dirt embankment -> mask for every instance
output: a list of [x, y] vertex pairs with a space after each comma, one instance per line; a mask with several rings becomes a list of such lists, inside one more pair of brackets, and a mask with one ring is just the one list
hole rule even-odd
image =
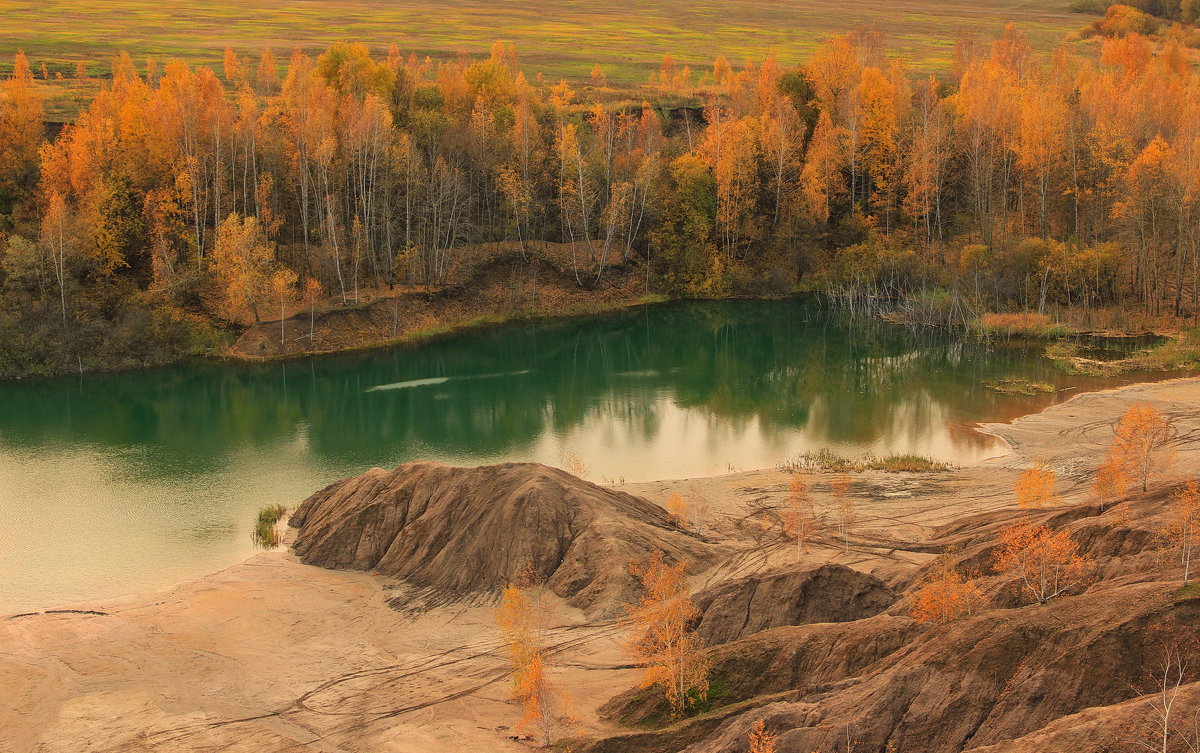
[[340, 351], [413, 341], [481, 323], [522, 318], [597, 312], [636, 304], [646, 297], [645, 282], [621, 264], [617, 252], [610, 252], [610, 262], [601, 276], [586, 258], [586, 248], [574, 249], [582, 261], [577, 281], [570, 244], [529, 243], [524, 253], [513, 244], [487, 244], [473, 249], [474, 264], [456, 270], [445, 287], [433, 290], [375, 291], [380, 295], [369, 302], [324, 308], [317, 312], [300, 311], [282, 321], [266, 321], [249, 327], [226, 353], [236, 358], [268, 358]]
[[[82, 605], [75, 611], [0, 618], [0, 749], [8, 751], [389, 751], [405, 753], [445, 750], [529, 751], [533, 744], [512, 738], [520, 710], [510, 701], [505, 660], [487, 596], [528, 560], [547, 578], [551, 680], [570, 690], [582, 733], [572, 750], [636, 753], [746, 753], [748, 730], [760, 719], [779, 736], [779, 753], [926, 753], [1132, 750], [1154, 715], [1141, 693], [1162, 643], [1161, 625], [1200, 625], [1200, 590], [1180, 587], [1178, 561], [1160, 537], [1180, 477], [1200, 475], [1200, 380], [1181, 380], [1083, 395], [1008, 424], [985, 427], [1007, 440], [1012, 452], [974, 467], [940, 473], [853, 473], [856, 521], [845, 538], [826, 526], [802, 553], [775, 528], [762, 526], [788, 505], [790, 476], [777, 470], [602, 488], [540, 466], [515, 465], [469, 470], [420, 463], [345, 480], [315, 495], [296, 512], [297, 550], [271, 553], [169, 593]], [[621, 649], [623, 629], [610, 613], [628, 585], [627, 560], [656, 544], [693, 561], [693, 588], [714, 669], [710, 709], [698, 716], [671, 721]], [[995, 533], [1023, 515], [1069, 532], [1092, 563], [1090, 580], [1044, 606], [1027, 604], [1011, 579], [992, 571]], [[1173, 418], [1178, 429], [1173, 476], [1101, 509], [1088, 491], [1120, 413], [1135, 402], [1153, 402]], [[909, 615], [912, 594], [942, 552], [960, 571], [977, 573], [985, 600], [973, 615], [947, 625], [920, 624]], [[1011, 489], [1020, 472], [1039, 460], [1056, 469], [1061, 505], [1030, 513], [1016, 509]], [[705, 497], [688, 532], [671, 525], [661, 508], [672, 493]], [[1189, 677], [1180, 696], [1179, 719], [1190, 722], [1200, 703], [1200, 687]], [[814, 472], [808, 484], [819, 510], [830, 510], [830, 476]], [[453, 598], [427, 599], [430, 589]]]

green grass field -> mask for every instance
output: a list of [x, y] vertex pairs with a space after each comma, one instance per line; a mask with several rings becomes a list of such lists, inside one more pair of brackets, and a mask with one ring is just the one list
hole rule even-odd
[[244, 0], [240, 2], [191, 0], [0, 0], [9, 28], [0, 39], [0, 56], [8, 60], [17, 49], [25, 49], [37, 71], [42, 63], [70, 78], [77, 60], [87, 60], [98, 74], [115, 51], [127, 50], [138, 59], [149, 56], [218, 64], [227, 43], [246, 54], [270, 45], [281, 57], [297, 44], [313, 51], [340, 39], [362, 41], [382, 51], [394, 41], [406, 52], [443, 58], [460, 53], [483, 55], [495, 40], [515, 43], [528, 76], [541, 71], [550, 77], [584, 78], [598, 61], [614, 84], [640, 84], [668, 51], [681, 63], [707, 69], [718, 52], [736, 63], [775, 51], [784, 65], [802, 62], [824, 37], [866, 25], [884, 31], [890, 52], [904, 56], [916, 69], [937, 70], [948, 64], [956, 35], [967, 30], [994, 37], [1009, 20], [1023, 28], [1043, 51], [1088, 20], [1067, 10], [1067, 0], [737, 0], [630, 0], [618, 3], [571, 0], [535, 3], [512, 0], [443, 0], [437, 3], [408, 0]]

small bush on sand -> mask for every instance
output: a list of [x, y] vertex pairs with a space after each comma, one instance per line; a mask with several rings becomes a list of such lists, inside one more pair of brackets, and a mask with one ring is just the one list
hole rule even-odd
[[259, 511], [255, 527], [252, 533], [252, 539], [256, 546], [266, 549], [276, 548], [282, 541], [277, 531], [277, 525], [287, 511], [286, 506], [279, 504], [265, 506]]
[[842, 456], [826, 448], [813, 452], [806, 452], [793, 459], [780, 464], [780, 470], [792, 472], [804, 472], [825, 471], [838, 473], [857, 472], [872, 470], [890, 472], [939, 472], [951, 470], [950, 464], [934, 460], [930, 458], [910, 453], [889, 455], [881, 458], [870, 454], [860, 460], [853, 460]]

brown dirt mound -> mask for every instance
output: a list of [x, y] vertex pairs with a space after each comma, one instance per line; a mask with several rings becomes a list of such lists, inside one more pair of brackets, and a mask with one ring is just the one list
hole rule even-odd
[[879, 579], [841, 565], [829, 564], [817, 568], [794, 566], [782, 568], [719, 584], [696, 595], [693, 599], [703, 614], [696, 629], [709, 646], [730, 642], [770, 628], [813, 623], [844, 622], [859, 620], [878, 614], [898, 599]]
[[[1044, 524], [1054, 530], [1067, 529], [1092, 567], [1088, 582], [1073, 590], [1076, 594], [1092, 583], [1119, 580], [1125, 582], [1161, 580], [1164, 566], [1170, 567], [1173, 562], [1162, 533], [1171, 520], [1170, 504], [1183, 483], [1173, 482], [1135, 493], [1107, 505], [1092, 503], [1035, 510], [1007, 509], [968, 517], [938, 528], [928, 540], [934, 551], [946, 552], [959, 573], [983, 577], [977, 582], [995, 606], [1018, 607], [1022, 602], [1012, 579], [993, 576], [998, 534], [1001, 529], [1020, 520], [1030, 520]], [[938, 564], [934, 562], [907, 574], [890, 585], [901, 590], [908, 589], [922, 582]], [[900, 602], [891, 611], [908, 610], [908, 602]]]
[[473, 468], [456, 468], [429, 462], [412, 462], [390, 471], [376, 469], [335, 483], [305, 500], [289, 521], [299, 530], [294, 547], [302, 562], [329, 568], [371, 570], [402, 579], [409, 585], [452, 598], [494, 593], [521, 578], [530, 564], [552, 592], [589, 612], [609, 612], [630, 595], [629, 562], [642, 560], [656, 547], [672, 560], [685, 559], [697, 566], [707, 565], [720, 549], [674, 526], [661, 508], [627, 493], [607, 489], [538, 463], [511, 463]]

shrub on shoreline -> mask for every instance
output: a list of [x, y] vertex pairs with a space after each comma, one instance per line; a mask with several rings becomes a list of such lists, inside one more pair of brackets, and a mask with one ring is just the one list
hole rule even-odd
[[277, 525], [287, 511], [287, 507], [281, 504], [265, 506], [259, 511], [255, 527], [252, 532], [252, 539], [256, 546], [266, 549], [275, 549], [281, 542], [281, 538], [277, 530]]
[[859, 461], [844, 457], [826, 448], [814, 452], [805, 452], [793, 459], [780, 464], [779, 469], [790, 472], [823, 471], [839, 473], [868, 471], [901, 472], [942, 472], [951, 470], [951, 464], [911, 453], [893, 454], [883, 457], [868, 455]]

